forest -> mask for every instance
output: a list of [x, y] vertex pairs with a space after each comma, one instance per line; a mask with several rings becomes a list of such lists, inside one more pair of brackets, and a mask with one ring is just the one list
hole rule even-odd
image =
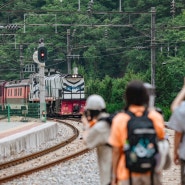
[[161, 1], [145, 0], [59, 0], [1, 0], [0, 5], [0, 65], [1, 67], [0, 80], [10, 80], [23, 78], [22, 72], [25, 78], [29, 78], [30, 73], [25, 71], [25, 66], [33, 64], [37, 73], [37, 65], [33, 60], [33, 54], [37, 50], [39, 39], [43, 39], [48, 52], [47, 60], [45, 65], [47, 69], [53, 69], [62, 73], [72, 73], [73, 67], [78, 67], [78, 72], [85, 76], [86, 87], [86, 91], [90, 94], [96, 93], [101, 95], [105, 98], [109, 112], [118, 111], [124, 107], [123, 93], [128, 82], [133, 79], [138, 79], [155, 85], [155, 106], [162, 108], [166, 121], [171, 113], [169, 108], [171, 103], [183, 85], [184, 81], [185, 67], [185, 5], [182, 0], [165, 0]]

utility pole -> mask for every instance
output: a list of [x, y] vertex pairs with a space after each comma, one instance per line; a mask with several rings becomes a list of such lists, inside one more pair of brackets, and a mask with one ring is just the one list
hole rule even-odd
[[71, 50], [70, 37], [70, 29], [67, 29], [67, 62], [68, 70], [68, 74], [71, 74]]
[[[80, 55], [76, 54], [78, 55], [74, 54], [72, 54], [71, 39], [72, 41], [76, 31], [76, 29], [74, 29], [72, 35], [71, 34], [70, 29], [67, 29], [67, 60], [68, 70], [68, 74], [72, 74], [72, 70], [71, 67], [72, 69], [71, 61], [72, 57], [74, 60], [74, 58], [78, 58], [79, 60]], [[72, 36], [72, 40], [71, 38]]]
[[23, 69], [23, 53], [22, 55], [23, 51], [23, 45], [20, 45], [20, 79], [22, 80], [24, 78]]
[[80, 0], [78, 0], [78, 11], [82, 10], [81, 9], [80, 2]]
[[155, 40], [155, 23], [156, 15], [156, 11], [155, 7], [152, 7], [151, 10], [151, 84], [155, 89], [155, 74], [156, 58], [156, 47], [155, 43], [156, 45]]
[[123, 0], [119, 0], [119, 12], [122, 12], [122, 4], [121, 1]]

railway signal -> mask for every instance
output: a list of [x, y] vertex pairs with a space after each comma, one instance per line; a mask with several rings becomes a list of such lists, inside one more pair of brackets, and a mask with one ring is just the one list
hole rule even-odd
[[47, 49], [44, 47], [39, 47], [38, 50], [38, 58], [39, 62], [43, 63], [46, 62], [47, 58]]

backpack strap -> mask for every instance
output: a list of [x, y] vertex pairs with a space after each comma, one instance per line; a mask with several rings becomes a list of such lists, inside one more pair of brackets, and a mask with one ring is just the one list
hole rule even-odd
[[124, 113], [127, 113], [131, 118], [136, 116], [135, 115], [133, 112], [132, 112], [128, 110]]
[[149, 112], [146, 108], [144, 112], [143, 111], [143, 116], [148, 117], [148, 114]]
[[111, 117], [109, 116], [107, 117], [103, 117], [98, 119], [98, 121], [106, 121], [109, 125], [110, 127], [112, 123]]
[[[124, 113], [127, 113], [132, 119], [132, 117], [136, 117], [136, 115], [132, 112], [128, 110]], [[147, 117], [149, 112], [147, 111], [149, 110], [145, 109], [142, 115], [142, 116], [146, 116]]]

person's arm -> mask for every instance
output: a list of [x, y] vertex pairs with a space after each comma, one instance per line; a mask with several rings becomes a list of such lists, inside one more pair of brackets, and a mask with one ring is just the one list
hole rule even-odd
[[117, 170], [120, 157], [122, 152], [122, 148], [117, 147], [113, 147], [112, 153], [113, 151], [112, 160], [112, 176], [111, 185], [116, 185], [117, 183]]
[[184, 99], [185, 97], [185, 82], [181, 90], [173, 101], [171, 105], [171, 111], [173, 112], [180, 104]]
[[174, 162], [176, 165], [180, 164], [178, 151], [179, 147], [182, 137], [183, 134], [180, 132], [175, 131], [174, 142]]

